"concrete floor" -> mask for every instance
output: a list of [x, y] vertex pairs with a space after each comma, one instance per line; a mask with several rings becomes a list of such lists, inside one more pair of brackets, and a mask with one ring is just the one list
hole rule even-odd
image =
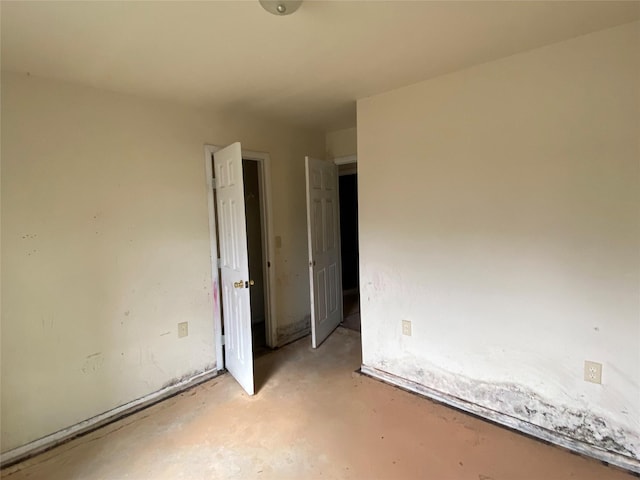
[[25, 462], [3, 470], [1, 478], [20, 479], [291, 479], [469, 479], [478, 480], [553, 479], [631, 479], [630, 474], [515, 433], [366, 377], [353, 373], [360, 365], [360, 338], [357, 332], [340, 328], [317, 350], [311, 350], [309, 337], [258, 359], [256, 363], [259, 392], [253, 397], [246, 396], [230, 375], [223, 375], [172, 398]]

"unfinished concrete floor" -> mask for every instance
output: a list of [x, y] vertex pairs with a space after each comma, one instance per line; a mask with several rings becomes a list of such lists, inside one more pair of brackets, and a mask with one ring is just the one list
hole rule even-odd
[[630, 474], [515, 433], [366, 377], [353, 373], [360, 365], [360, 338], [357, 332], [340, 328], [317, 350], [311, 349], [309, 337], [257, 359], [258, 392], [254, 397], [247, 396], [229, 375], [220, 376], [188, 391], [2, 472], [2, 477], [13, 480], [26, 479], [301, 479], [469, 479], [478, 480], [553, 479], [631, 479]]

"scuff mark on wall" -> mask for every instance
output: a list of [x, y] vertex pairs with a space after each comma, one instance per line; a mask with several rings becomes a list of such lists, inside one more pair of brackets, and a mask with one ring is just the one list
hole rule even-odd
[[595, 413], [587, 408], [581, 409], [551, 403], [535, 392], [518, 384], [506, 382], [497, 383], [475, 380], [434, 367], [425, 367], [423, 362], [413, 358], [404, 357], [400, 360], [374, 361], [373, 368], [388, 372], [436, 391], [494, 411], [554, 432], [570, 439], [582, 442], [606, 451], [622, 455], [636, 461], [640, 460], [640, 436], [625, 425], [618, 424]]
[[84, 360], [82, 365], [81, 370], [84, 374], [89, 374], [97, 371], [101, 369], [104, 359], [101, 352], [97, 352], [87, 356]]
[[279, 347], [303, 337], [310, 333], [311, 317], [312, 316], [308, 315], [301, 320], [288, 324], [285, 326], [277, 328], [277, 343]]

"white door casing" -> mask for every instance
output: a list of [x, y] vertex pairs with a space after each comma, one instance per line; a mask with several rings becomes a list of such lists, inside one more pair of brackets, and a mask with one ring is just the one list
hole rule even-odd
[[241, 144], [237, 142], [214, 152], [214, 162], [219, 224], [221, 287], [222, 302], [224, 310], [225, 365], [227, 369], [250, 396], [254, 394], [253, 356], [252, 343], [247, 238], [245, 212]]
[[339, 228], [338, 174], [337, 166], [330, 162], [306, 157], [306, 182], [308, 239], [312, 342], [313, 348], [317, 348], [341, 322], [343, 318], [340, 239]]

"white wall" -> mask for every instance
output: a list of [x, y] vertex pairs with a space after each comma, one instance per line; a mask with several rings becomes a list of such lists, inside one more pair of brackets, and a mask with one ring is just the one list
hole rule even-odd
[[326, 154], [328, 159], [333, 159], [344, 156], [357, 155], [357, 127], [331, 131], [326, 133]]
[[[640, 458], [640, 62], [640, 24], [636, 22], [471, 68], [358, 101], [358, 148], [363, 364], [631, 458]], [[603, 384], [595, 385], [582, 380], [585, 359], [603, 363]], [[412, 337], [401, 334], [401, 319], [413, 321]]]
[[[240, 140], [244, 148], [271, 153], [275, 235], [283, 238], [273, 263], [277, 280], [277, 323], [283, 341], [305, 333], [309, 315], [304, 178], [304, 154], [321, 155], [324, 150], [324, 134], [304, 131], [271, 122], [217, 115], [165, 103], [4, 72], [2, 79], [2, 413], [2, 452], [6, 451], [153, 392], [182, 378], [215, 367], [207, 198], [204, 164], [204, 143], [223, 145]], [[177, 339], [177, 322], [189, 321], [189, 337]]]

